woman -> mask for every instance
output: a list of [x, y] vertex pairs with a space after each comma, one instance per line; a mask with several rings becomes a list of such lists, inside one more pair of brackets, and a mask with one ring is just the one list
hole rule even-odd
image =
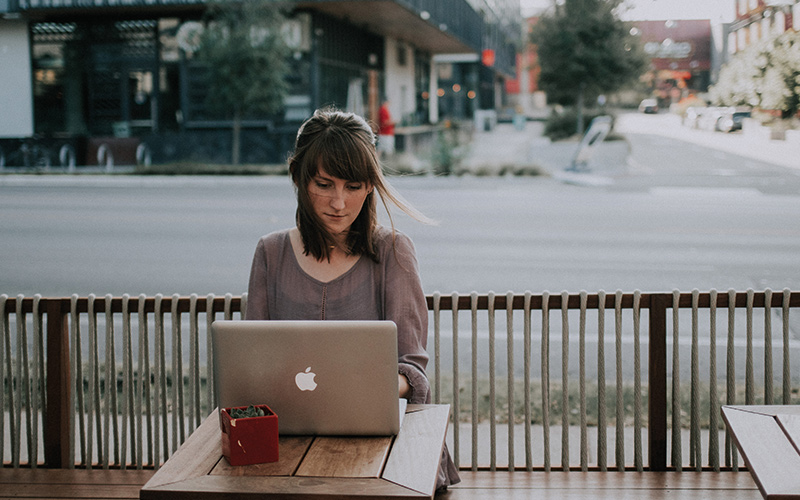
[[[419, 221], [429, 221], [404, 201], [388, 184], [382, 174], [375, 147], [375, 135], [364, 119], [354, 114], [330, 110], [319, 110], [299, 128], [293, 155], [289, 158], [289, 168], [297, 195], [296, 227], [264, 236], [258, 243], [251, 269], [246, 316], [247, 320], [390, 320], [396, 322], [398, 334], [398, 386], [400, 396], [412, 403], [430, 403], [430, 385], [425, 373], [428, 357], [426, 352], [428, 311], [420, 281], [414, 246], [408, 237], [393, 228], [378, 226], [376, 190], [391, 220], [387, 200]], [[456, 469], [445, 451], [436, 487], [443, 487], [459, 481]]]

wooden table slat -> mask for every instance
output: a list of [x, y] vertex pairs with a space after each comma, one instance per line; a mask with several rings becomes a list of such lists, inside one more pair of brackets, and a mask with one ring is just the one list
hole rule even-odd
[[244, 476], [234, 477], [230, 476], [208, 475], [176, 483], [167, 484], [148, 491], [143, 490], [141, 500], [147, 500], [154, 498], [169, 498], [170, 500], [197, 499], [243, 498], [253, 494], [260, 498], [284, 498], [288, 496], [295, 498], [336, 498], [349, 499], [355, 497], [390, 497], [396, 499], [418, 499], [426, 496], [384, 480], [372, 478], [330, 478], [255, 476]]
[[388, 460], [382, 478], [421, 492], [431, 494], [434, 490], [445, 437], [450, 410], [450, 405], [434, 405], [420, 409], [411, 407], [405, 416], [402, 428], [395, 441], [394, 449]]
[[796, 452], [800, 453], [800, 416], [796, 415], [784, 415], [780, 414], [775, 416], [779, 424], [783, 429], [791, 443], [794, 447]]
[[795, 498], [800, 499], [800, 463], [800, 456], [773, 414], [758, 413], [749, 408], [737, 407], [723, 407], [723, 416], [739, 449], [747, 464], [764, 498], [771, 500]]
[[374, 478], [379, 478], [383, 469], [393, 441], [393, 437], [362, 437], [355, 439], [348, 437], [319, 437], [315, 439], [295, 475], [310, 477]]
[[217, 410], [214, 410], [158, 471], [154, 475], [144, 487], [149, 488], [161, 485], [165, 483], [178, 482], [193, 477], [206, 474], [212, 470], [222, 457], [221, 432]]
[[216, 475], [243, 476], [289, 476], [295, 473], [314, 439], [310, 436], [279, 436], [279, 462], [256, 464], [241, 466], [233, 466], [223, 457], [209, 474]]
[[747, 411], [753, 413], [759, 413], [765, 415], [774, 415], [779, 414], [796, 415], [800, 416], [800, 405], [734, 405], [728, 407], [735, 408], [740, 411]]

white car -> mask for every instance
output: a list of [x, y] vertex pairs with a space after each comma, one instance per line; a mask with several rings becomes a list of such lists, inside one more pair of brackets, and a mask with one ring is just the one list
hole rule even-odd
[[641, 102], [638, 108], [639, 112], [642, 112], [648, 114], [653, 114], [658, 113], [659, 109], [658, 103], [656, 99], [649, 98], [641, 101]]

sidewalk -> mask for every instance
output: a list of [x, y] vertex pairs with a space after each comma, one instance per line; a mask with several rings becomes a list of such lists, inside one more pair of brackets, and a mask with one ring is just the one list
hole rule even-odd
[[622, 135], [633, 133], [658, 135], [696, 144], [745, 157], [781, 166], [800, 169], [800, 141], [782, 140], [772, 140], [756, 133], [738, 132], [726, 133], [694, 129], [681, 125], [679, 116], [673, 114], [649, 115], [643, 115], [635, 113], [620, 114], [614, 129]]
[[[462, 166], [472, 172], [498, 173], [509, 167], [517, 168], [536, 167], [543, 175], [552, 176], [557, 174], [570, 166], [578, 151], [580, 141], [576, 139], [553, 142], [543, 135], [544, 122], [528, 121], [523, 130], [517, 130], [512, 124], [500, 123], [490, 132], [476, 131]], [[594, 151], [588, 163], [589, 170], [595, 174], [610, 175], [620, 174], [625, 171], [627, 158], [630, 151], [627, 141], [607, 141], [595, 146]]]
[[[563, 177], [563, 170], [570, 166], [577, 152], [579, 143], [577, 139], [553, 142], [543, 136], [544, 122], [528, 121], [523, 130], [517, 130], [512, 124], [500, 123], [490, 132], [476, 130], [462, 166], [474, 173], [496, 174], [511, 167], [516, 168], [537, 167], [545, 175]], [[800, 169], [800, 143], [767, 139], [761, 136], [739, 132], [727, 133], [691, 129], [682, 125], [678, 116], [670, 114], [650, 115], [629, 112], [618, 114], [613, 133], [624, 136], [628, 134], [649, 134], [667, 137], [786, 167]], [[630, 146], [626, 140], [615, 140], [597, 144], [588, 164], [591, 175], [602, 177], [612, 177], [626, 173]]]

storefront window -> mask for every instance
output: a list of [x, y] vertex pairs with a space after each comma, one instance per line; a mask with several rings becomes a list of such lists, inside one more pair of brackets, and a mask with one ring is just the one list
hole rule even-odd
[[32, 51], [35, 128], [36, 133], [48, 135], [67, 130], [66, 103], [70, 96], [65, 94], [65, 43], [74, 31], [75, 25], [62, 25], [51, 23], [42, 23], [33, 27], [33, 37], [35, 41]]

